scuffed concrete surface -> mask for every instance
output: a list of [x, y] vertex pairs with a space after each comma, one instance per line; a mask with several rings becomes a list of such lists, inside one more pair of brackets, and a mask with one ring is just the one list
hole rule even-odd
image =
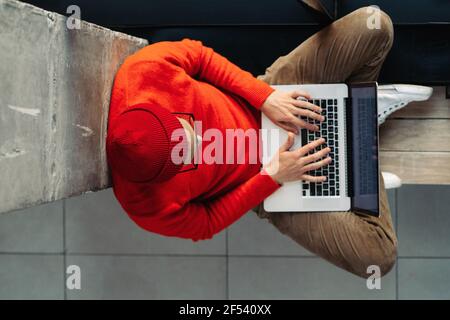
[[115, 73], [126, 57], [148, 44], [146, 40], [136, 38], [84, 22], [79, 30], [69, 30], [66, 26], [66, 17], [13, 0], [0, 0], [0, 212], [5, 212], [110, 187], [110, 182], [105, 151], [105, 142], [110, 93]]

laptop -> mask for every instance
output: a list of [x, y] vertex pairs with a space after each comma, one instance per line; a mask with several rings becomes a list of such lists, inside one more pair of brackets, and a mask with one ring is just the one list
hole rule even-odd
[[[284, 91], [304, 90], [312, 96], [310, 102], [322, 108], [326, 120], [321, 123], [315, 119], [304, 118], [304, 120], [318, 125], [320, 129], [317, 133], [302, 128], [291, 149], [296, 149], [321, 137], [325, 138], [327, 142], [314, 151], [330, 146], [331, 150], [329, 154], [333, 163], [307, 174], [327, 177], [326, 182], [316, 183], [298, 181], [286, 183], [264, 201], [264, 209], [269, 212], [305, 212], [346, 211], [350, 210], [362, 212], [375, 216], [379, 216], [379, 189], [380, 185], [379, 176], [377, 108], [377, 82], [368, 83], [338, 84], [273, 85], [276, 89]], [[264, 153], [262, 161], [265, 165], [271, 160], [287, 137], [287, 132], [274, 124], [263, 113], [262, 118], [262, 140]]]

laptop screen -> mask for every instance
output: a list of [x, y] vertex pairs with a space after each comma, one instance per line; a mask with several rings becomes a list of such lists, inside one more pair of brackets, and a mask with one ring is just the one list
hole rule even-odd
[[377, 216], [379, 215], [379, 184], [378, 139], [377, 108], [377, 90], [376, 83], [368, 83], [366, 84], [354, 84], [350, 85], [351, 91], [351, 111], [352, 139], [351, 143], [352, 147], [352, 178], [353, 182], [352, 187], [352, 208]]

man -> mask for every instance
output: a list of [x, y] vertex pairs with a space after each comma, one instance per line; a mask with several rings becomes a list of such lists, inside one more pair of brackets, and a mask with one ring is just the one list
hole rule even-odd
[[[299, 128], [318, 129], [301, 119], [299, 115], [323, 121], [319, 107], [295, 98], [309, 96], [304, 92], [281, 93], [271, 88], [269, 84], [318, 83], [334, 83], [350, 81], [375, 81], [393, 41], [393, 29], [391, 19], [382, 11], [380, 29], [368, 29], [366, 22], [369, 15], [364, 7], [338, 20], [305, 41], [290, 53], [277, 59], [263, 74], [255, 78], [199, 42], [186, 39], [179, 42], [161, 42], [146, 47], [127, 59], [117, 74], [111, 100], [107, 146], [108, 161], [111, 167], [115, 197], [137, 225], [149, 231], [165, 235], [197, 240], [210, 238], [233, 223], [261, 202], [286, 182], [298, 180], [325, 181], [325, 177], [315, 177], [307, 173], [331, 162], [327, 147], [308, 156], [308, 152], [326, 142], [321, 138], [297, 150], [290, 150]], [[380, 198], [381, 215], [378, 219], [359, 212], [304, 213], [267, 213], [259, 205], [258, 216], [267, 219], [282, 232], [304, 247], [334, 264], [364, 278], [369, 265], [379, 265], [382, 274], [387, 273], [395, 263], [397, 242], [393, 228], [385, 190], [382, 183]], [[212, 141], [198, 139], [193, 126], [194, 121], [201, 121], [202, 132], [213, 129], [223, 134], [229, 129], [259, 130], [261, 111], [281, 128], [292, 132], [274, 160], [266, 167], [261, 169], [260, 163], [251, 163], [249, 145], [233, 146], [246, 158], [244, 163], [208, 163], [192, 164], [192, 156], [199, 147], [207, 147]], [[223, 140], [223, 152], [227, 158], [231, 151]], [[173, 154], [181, 154], [182, 163], [173, 161]], [[177, 133], [180, 140], [172, 139]]]

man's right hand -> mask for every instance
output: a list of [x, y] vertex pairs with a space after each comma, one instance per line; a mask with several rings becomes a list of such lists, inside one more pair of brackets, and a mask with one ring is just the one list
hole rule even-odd
[[295, 150], [289, 151], [294, 143], [294, 133], [288, 133], [288, 137], [285, 143], [280, 148], [269, 164], [264, 167], [265, 171], [277, 182], [282, 185], [285, 182], [301, 180], [313, 182], [322, 182], [326, 181], [326, 176], [313, 176], [307, 173], [310, 171], [318, 169], [331, 163], [332, 159], [326, 155], [332, 150], [328, 147], [311, 154], [308, 153], [321, 145], [325, 143], [325, 139], [321, 138], [310, 143]]

